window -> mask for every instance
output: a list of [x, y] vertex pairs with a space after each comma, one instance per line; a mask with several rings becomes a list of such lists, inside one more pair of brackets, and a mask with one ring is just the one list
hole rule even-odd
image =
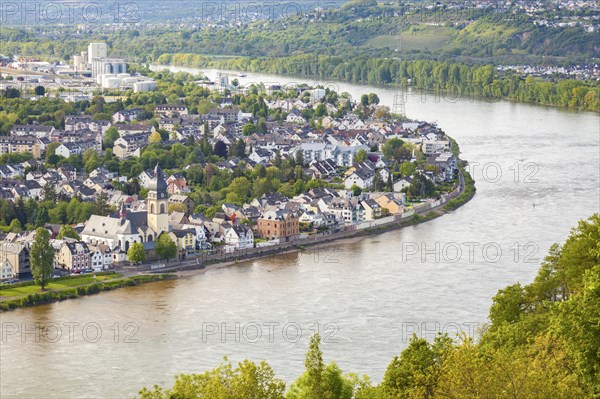
[[165, 206], [166, 205], [162, 204], [160, 206], [160, 212], [161, 214], [165, 213]]

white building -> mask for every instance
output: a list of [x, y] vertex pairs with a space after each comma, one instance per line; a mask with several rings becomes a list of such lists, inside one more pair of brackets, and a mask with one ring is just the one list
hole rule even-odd
[[90, 64], [97, 58], [107, 58], [107, 44], [105, 43], [99, 42], [97, 43], [90, 43], [88, 46], [87, 57], [88, 55], [88, 63]]

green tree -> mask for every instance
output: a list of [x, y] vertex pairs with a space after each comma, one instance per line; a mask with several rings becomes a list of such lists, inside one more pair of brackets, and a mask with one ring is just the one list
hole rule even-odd
[[45, 94], [45, 90], [44, 86], [37, 86], [34, 88], [34, 92], [36, 96], [44, 96]]
[[406, 161], [399, 166], [400, 175], [405, 176], [412, 176], [415, 172], [417, 167], [414, 163]]
[[31, 270], [35, 283], [40, 286], [42, 291], [44, 291], [45, 287], [52, 277], [53, 269], [53, 264], [55, 251], [50, 242], [50, 233], [44, 228], [40, 227], [35, 230], [35, 238], [30, 251]]
[[249, 136], [257, 132], [258, 130], [257, 126], [255, 124], [251, 123], [248, 123], [244, 125], [242, 129], [242, 134], [245, 136]]
[[19, 233], [22, 231], [22, 227], [20, 222], [18, 218], [17, 220], [16, 218], [12, 220], [8, 227], [8, 232], [15, 233]]
[[404, 142], [400, 139], [396, 138], [392, 138], [392, 139], [386, 141], [382, 147], [382, 151], [385, 159], [390, 160], [396, 159], [397, 157], [397, 151], [403, 146]]
[[299, 150], [300, 151], [296, 151], [295, 156], [295, 164], [300, 166], [304, 166], [304, 159], [303, 152]]
[[164, 233], [159, 236], [159, 237], [156, 243], [156, 248], [155, 250], [157, 255], [161, 258], [169, 260], [175, 258], [177, 254], [177, 246], [175, 242], [171, 238], [168, 234]]
[[362, 149], [360, 149], [356, 154], [354, 158], [354, 161], [358, 163], [363, 162], [367, 159], [368, 154], [366, 150]]
[[58, 235], [57, 234], [57, 239], [62, 239], [66, 237], [74, 239], [79, 241], [80, 237], [71, 225], [62, 225]]
[[286, 399], [310, 399], [314, 398], [329, 399], [351, 399], [353, 395], [353, 386], [349, 379], [345, 378], [338, 366], [333, 362], [325, 366], [320, 348], [321, 339], [318, 333], [311, 337], [308, 351], [305, 357], [305, 373], [295, 381], [286, 395]]
[[354, 184], [351, 188], [350, 190], [352, 191], [353, 195], [354, 196], [359, 197], [362, 192], [362, 187], [361, 189], [358, 185]]
[[153, 131], [149, 138], [149, 142], [152, 143], [159, 143], [162, 141], [162, 137], [160, 133], [157, 131]]
[[114, 143], [120, 136], [117, 129], [113, 126], [110, 126], [104, 134], [104, 138], [103, 142], [104, 148], [113, 148], [114, 144]]
[[127, 256], [129, 261], [135, 263], [133, 264], [138, 264], [146, 260], [146, 253], [143, 244], [138, 242], [134, 242], [129, 248], [127, 252]]
[[145, 388], [140, 391], [140, 399], [200, 398], [223, 399], [284, 399], [285, 383], [275, 377], [272, 368], [264, 361], [258, 364], [245, 360], [239, 363], [235, 370], [230, 362], [225, 359], [221, 365], [214, 369], [201, 374], [180, 375], [176, 377], [174, 386], [166, 391], [156, 385], [151, 389]]

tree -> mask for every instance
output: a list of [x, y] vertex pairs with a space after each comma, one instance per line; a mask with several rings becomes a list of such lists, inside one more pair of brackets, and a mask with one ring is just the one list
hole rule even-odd
[[153, 131], [149, 138], [149, 142], [152, 143], [159, 143], [162, 141], [162, 137], [160, 133], [157, 131]]
[[370, 105], [375, 105], [379, 104], [380, 100], [376, 93], [369, 93], [368, 97], [368, 101]]
[[382, 151], [385, 159], [390, 160], [396, 159], [397, 157], [397, 151], [403, 146], [404, 142], [400, 139], [396, 138], [392, 138], [392, 139], [386, 141], [382, 147]]
[[258, 130], [257, 126], [254, 124], [250, 122], [246, 124], [245, 124], [242, 129], [242, 134], [245, 136], [249, 136], [257, 132]]
[[367, 159], [368, 154], [365, 149], [360, 149], [356, 154], [354, 158], [354, 161], [358, 163], [363, 162]]
[[299, 150], [295, 152], [295, 164], [300, 166], [304, 166], [304, 159], [303, 152]]
[[50, 233], [44, 228], [40, 227], [35, 230], [35, 238], [30, 251], [30, 255], [31, 269], [34, 281], [37, 285], [41, 286], [41, 290], [44, 291], [45, 287], [52, 277], [53, 269], [53, 264], [55, 251], [50, 242]]
[[168, 260], [176, 257], [177, 253], [177, 246], [176, 244], [167, 233], [162, 233], [159, 237], [156, 243], [156, 248], [155, 250], [158, 256]]
[[62, 225], [58, 235], [56, 239], [62, 239], [66, 237], [74, 239], [79, 241], [80, 237], [77, 233], [73, 228], [72, 226], [68, 225]]
[[406, 161], [399, 166], [399, 171], [402, 176], [412, 176], [415, 172], [417, 167], [414, 163]]
[[227, 146], [223, 141], [219, 140], [215, 145], [214, 150], [214, 154], [221, 157], [226, 158], [228, 153]]
[[15, 218], [16, 219], [13, 219], [8, 227], [8, 231], [12, 233], [19, 233], [22, 231], [22, 227], [20, 222], [19, 219]]
[[4, 91], [4, 96], [7, 98], [11, 99], [15, 98], [19, 98], [21, 97], [21, 93], [18, 89], [14, 88], [6, 88]]
[[36, 96], [44, 96], [45, 94], [45, 90], [44, 86], [36, 86], [34, 90]]
[[275, 377], [272, 368], [264, 361], [258, 364], [245, 360], [239, 363], [235, 370], [230, 362], [225, 358], [222, 364], [214, 369], [201, 374], [177, 375], [173, 388], [165, 390], [155, 385], [152, 389], [145, 388], [139, 392], [141, 399], [197, 398], [244, 399], [284, 399], [285, 383]]
[[130, 262], [133, 262], [134, 264], [138, 264], [146, 260], [146, 253], [143, 244], [139, 242], [134, 242], [130, 247], [127, 252], [127, 256]]
[[390, 108], [387, 106], [378, 106], [375, 112], [375, 117], [378, 119], [383, 119], [381, 120], [389, 119], [389, 118], [391, 114]]
[[305, 371], [300, 378], [295, 381], [286, 395], [286, 399], [311, 399], [315, 398], [324, 399], [351, 399], [353, 396], [353, 385], [348, 379], [343, 376], [341, 371], [337, 365], [333, 362], [326, 366], [323, 360], [321, 351], [319, 346], [321, 341], [319, 334], [317, 333], [310, 338], [309, 349], [305, 357]]
[[41, 194], [41, 196], [44, 201], [48, 201], [55, 202], [57, 197], [55, 186], [53, 183], [49, 182], [43, 187]]
[[360, 101], [363, 106], [368, 106], [369, 104], [369, 96], [366, 94], [362, 94], [364, 95], [361, 95]]
[[104, 148], [112, 148], [114, 145], [114, 143], [120, 136], [117, 129], [113, 126], [109, 128], [108, 128], [104, 135], [104, 139], [103, 142]]
[[185, 204], [181, 203], [170, 203], [168, 207], [168, 213], [170, 214], [174, 212], [188, 213], [187, 212], [187, 208]]
[[353, 186], [352, 184], [351, 190], [354, 196], [359, 197], [362, 192], [362, 188], [355, 184]]

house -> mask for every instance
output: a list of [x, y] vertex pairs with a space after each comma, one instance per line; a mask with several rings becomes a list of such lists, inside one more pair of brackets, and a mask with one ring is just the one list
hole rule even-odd
[[402, 192], [402, 190], [407, 189], [412, 183], [412, 179], [409, 177], [404, 177], [394, 183], [393, 186], [393, 191], [396, 192]]
[[385, 194], [381, 195], [374, 199], [381, 207], [387, 209], [391, 214], [396, 215], [402, 213], [404, 210], [404, 201], [396, 197], [392, 194]]
[[352, 189], [352, 187], [356, 185], [362, 189], [367, 189], [371, 187], [373, 183], [374, 176], [373, 172], [365, 168], [361, 168], [354, 171], [349, 175], [345, 178], [344, 184], [346, 189]]
[[309, 167], [309, 169], [312, 174], [314, 178], [323, 178], [330, 177], [337, 174], [338, 169], [338, 165], [331, 159], [327, 159], [320, 161], [312, 161]]
[[78, 143], [72, 142], [65, 142], [56, 148], [55, 153], [57, 155], [61, 156], [65, 158], [69, 158], [72, 155], [78, 155], [83, 153], [83, 149], [82, 148]]
[[178, 194], [174, 194], [169, 197], [169, 204], [182, 204], [185, 208], [185, 213], [189, 214], [193, 214], [195, 206], [194, 202], [189, 196], [185, 195]]
[[300, 224], [301, 223], [308, 223], [312, 224], [313, 228], [317, 228], [323, 225], [324, 225], [325, 221], [323, 214], [320, 212], [315, 212], [311, 210], [308, 210], [302, 214], [299, 219]]
[[381, 217], [382, 213], [382, 209], [380, 205], [374, 200], [369, 198], [362, 201], [361, 204], [364, 209], [365, 220], [373, 220]]
[[291, 123], [303, 124], [306, 122], [300, 111], [298, 109], [294, 108], [289, 113], [286, 118], [286, 122]]
[[112, 252], [110, 247], [104, 244], [100, 244], [96, 246], [89, 246], [91, 255], [91, 266], [94, 272], [110, 269], [113, 263], [113, 257]]
[[332, 198], [327, 207], [328, 212], [334, 214], [337, 220], [347, 225], [358, 224], [364, 222], [364, 209], [357, 198]]
[[458, 171], [457, 162], [455, 156], [450, 152], [444, 152], [440, 153], [433, 154], [426, 159], [427, 164], [436, 166], [439, 171], [439, 176], [442, 180], [447, 182], [452, 181], [455, 175]]
[[187, 180], [182, 174], [176, 173], [167, 178], [168, 192], [171, 194], [178, 194], [182, 193], [189, 192], [189, 188], [188, 185]]
[[268, 206], [280, 206], [286, 203], [290, 200], [284, 195], [278, 192], [273, 192], [271, 193], [266, 193], [262, 196], [253, 200], [250, 205], [259, 208], [263, 209]]
[[0, 241], [0, 269], [2, 270], [0, 273], [0, 279], [6, 279], [30, 277], [31, 275], [31, 267], [29, 255], [29, 251], [24, 244], [8, 241]]
[[219, 119], [227, 123], [232, 123], [240, 121], [243, 117], [243, 113], [239, 109], [235, 108], [215, 108], [208, 111], [207, 117], [211, 119]]
[[39, 159], [41, 157], [42, 149], [42, 142], [35, 136], [28, 135], [26, 136], [12, 136], [8, 137], [4, 136], [0, 136], [0, 154], [15, 153], [31, 153], [35, 159]]
[[261, 148], [254, 148], [252, 152], [249, 156], [249, 160], [250, 159], [258, 164], [264, 164], [270, 162], [273, 157], [273, 153], [267, 149]]
[[131, 134], [118, 138], [114, 143], [113, 153], [120, 159], [124, 159], [128, 157], [136, 155], [139, 156], [141, 147], [148, 145], [150, 133], [146, 132], [144, 133], [139, 133]]
[[183, 105], [156, 105], [154, 112], [155, 116], [162, 116], [166, 117], [171, 118], [175, 116], [186, 115], [189, 113], [187, 107]]
[[11, 128], [10, 133], [11, 136], [33, 136], [37, 138], [50, 137], [52, 133], [56, 130], [51, 126], [35, 125], [31, 125], [15, 125]]
[[118, 111], [112, 116], [112, 123], [128, 123], [138, 119], [146, 112], [140, 108], [135, 108], [126, 110]]
[[91, 252], [88, 246], [85, 242], [69, 241], [64, 241], [59, 250], [56, 252], [55, 257], [56, 266], [71, 272], [80, 272], [92, 269]]
[[178, 250], [180, 259], [184, 258], [187, 254], [194, 252], [196, 249], [196, 230], [193, 228], [184, 228], [182, 229], [174, 229], [169, 232], [169, 236], [177, 245]]
[[289, 240], [291, 238], [299, 234], [299, 215], [295, 212], [287, 210], [282, 210], [278, 209], [265, 212], [258, 220], [258, 228], [257, 230], [259, 237], [266, 238], [270, 240], [281, 239]]
[[148, 125], [138, 124], [121, 124], [119, 125], [115, 125], [120, 137], [123, 137], [131, 135], [147, 133], [149, 135], [151, 132], [152, 126]]
[[254, 247], [254, 236], [253, 232], [251, 228], [243, 224], [234, 225], [229, 228], [225, 231], [224, 238], [224, 242], [229, 246], [236, 249], [245, 249]]
[[437, 152], [448, 151], [450, 150], [450, 142], [446, 140], [424, 140], [421, 145], [421, 150], [425, 155], [429, 155], [433, 154]]

